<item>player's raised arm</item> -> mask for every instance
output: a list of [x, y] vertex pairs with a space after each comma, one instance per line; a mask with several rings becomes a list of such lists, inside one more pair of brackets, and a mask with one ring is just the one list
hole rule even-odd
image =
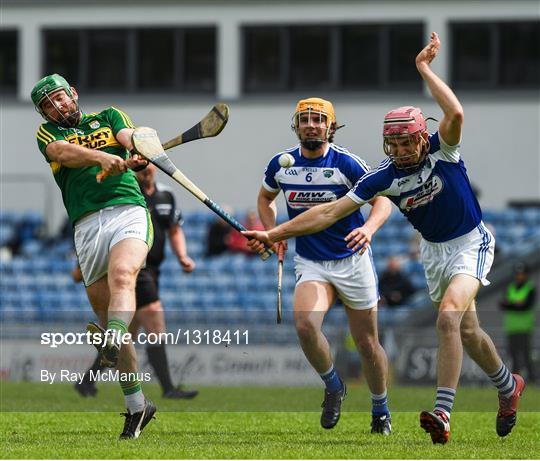
[[438, 35], [432, 31], [430, 42], [416, 57], [416, 66], [420, 74], [429, 87], [431, 93], [443, 111], [444, 116], [440, 123], [439, 130], [441, 136], [446, 143], [451, 146], [457, 145], [460, 141], [464, 115], [462, 106], [457, 97], [446, 83], [434, 73], [430, 66], [430, 64], [437, 55], [440, 47], [440, 41]]

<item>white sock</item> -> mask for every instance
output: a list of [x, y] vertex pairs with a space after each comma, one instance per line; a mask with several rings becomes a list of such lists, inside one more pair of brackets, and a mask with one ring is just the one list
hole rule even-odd
[[126, 408], [127, 408], [129, 413], [132, 414], [140, 412], [144, 409], [145, 405], [145, 399], [142, 390], [136, 392], [132, 394], [124, 395]]

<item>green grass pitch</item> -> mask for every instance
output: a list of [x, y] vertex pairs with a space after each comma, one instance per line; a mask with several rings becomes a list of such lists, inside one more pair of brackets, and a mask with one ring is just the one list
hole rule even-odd
[[158, 407], [157, 419], [149, 424], [137, 441], [117, 441], [122, 425], [122, 398], [116, 385], [102, 385], [96, 398], [82, 399], [66, 384], [9, 383], [0, 381], [1, 414], [0, 421], [1, 458], [128, 459], [172, 459], [185, 458], [208, 459], [396, 459], [525, 459], [538, 458], [540, 454], [538, 431], [540, 424], [540, 389], [530, 386], [523, 396], [517, 425], [508, 437], [501, 439], [495, 433], [496, 394], [493, 389], [460, 388], [452, 420], [451, 440], [446, 446], [432, 445], [429, 436], [418, 427], [419, 410], [431, 408], [435, 388], [392, 386], [389, 390], [392, 411], [393, 433], [389, 438], [370, 434], [369, 395], [365, 386], [350, 386], [340, 422], [333, 430], [324, 430], [319, 425], [319, 407], [322, 397], [321, 389], [313, 388], [205, 387], [194, 401], [173, 401], [160, 399], [157, 385], [145, 386], [146, 395], [155, 400]]

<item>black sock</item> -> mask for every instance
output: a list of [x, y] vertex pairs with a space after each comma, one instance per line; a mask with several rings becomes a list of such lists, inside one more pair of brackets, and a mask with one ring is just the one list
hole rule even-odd
[[83, 382], [86, 383], [94, 383], [95, 381], [91, 379], [90, 372], [92, 372], [92, 375], [95, 377], [97, 373], [101, 371], [106, 367], [103, 366], [99, 364], [100, 360], [98, 355], [95, 360], [91, 367], [87, 370], [83, 378]]
[[175, 389], [171, 379], [166, 352], [164, 344], [159, 344], [157, 345], [147, 346], [146, 348], [148, 359], [160, 383], [164, 393], [173, 389]]

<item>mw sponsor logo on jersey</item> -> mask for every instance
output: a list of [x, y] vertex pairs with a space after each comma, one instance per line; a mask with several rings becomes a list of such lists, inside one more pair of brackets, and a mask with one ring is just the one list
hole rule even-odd
[[430, 203], [443, 189], [443, 183], [441, 177], [434, 175], [427, 182], [420, 187], [414, 195], [409, 196], [402, 198], [399, 208], [405, 211], [409, 211], [413, 209]]
[[94, 149], [98, 149], [109, 146], [120, 146], [113, 134], [111, 128], [102, 128], [91, 133], [86, 135], [81, 135], [77, 134], [66, 137], [66, 140], [71, 143], [83, 146], [89, 148]]
[[334, 192], [326, 190], [289, 190], [286, 195], [288, 204], [292, 208], [296, 209], [313, 207], [319, 204], [335, 201], [338, 198]]

